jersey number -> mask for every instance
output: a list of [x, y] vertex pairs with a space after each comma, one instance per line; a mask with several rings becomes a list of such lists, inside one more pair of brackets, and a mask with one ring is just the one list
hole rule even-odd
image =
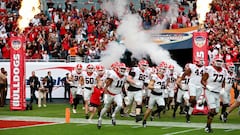
[[88, 84], [94, 84], [94, 79], [92, 78], [85, 78], [85, 83]]
[[114, 87], [121, 88], [122, 88], [124, 84], [124, 81], [118, 80], [116, 86]]
[[215, 74], [212, 75], [216, 78], [214, 78], [214, 82], [219, 81], [217, 82], [222, 82], [223, 80], [223, 75]]

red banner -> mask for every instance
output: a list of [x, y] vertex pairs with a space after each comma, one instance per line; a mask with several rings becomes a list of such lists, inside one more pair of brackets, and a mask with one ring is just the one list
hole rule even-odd
[[10, 110], [25, 110], [26, 108], [26, 100], [25, 81], [25, 42], [25, 38], [21, 37], [11, 37], [10, 40], [11, 45], [10, 62]]
[[208, 65], [208, 47], [207, 32], [194, 32], [193, 35], [193, 61], [196, 57], [200, 58], [199, 57], [204, 59], [205, 63], [205, 65]]

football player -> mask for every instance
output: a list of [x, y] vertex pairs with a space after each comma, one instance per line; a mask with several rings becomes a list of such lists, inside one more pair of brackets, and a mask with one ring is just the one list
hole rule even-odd
[[[184, 72], [182, 72], [176, 81], [177, 89], [177, 95], [176, 102], [173, 113], [173, 118], [177, 117], [176, 116], [176, 112], [178, 108], [179, 104], [180, 106], [182, 102], [182, 99], [184, 99], [184, 104], [185, 108], [190, 108], [189, 107], [189, 87], [188, 85], [190, 77], [190, 74], [184, 74]], [[184, 70], [188, 70], [189, 67], [187, 63]], [[186, 116], [190, 114], [188, 114], [187, 115], [188, 111], [187, 113], [186, 111]], [[189, 109], [185, 109], [187, 110]]]
[[189, 123], [190, 121], [190, 116], [192, 113], [193, 109], [197, 102], [197, 100], [201, 95], [203, 91], [201, 81], [202, 76], [204, 68], [204, 60], [202, 58], [198, 57], [196, 59], [195, 57], [194, 63], [190, 63], [188, 64], [189, 68], [187, 68], [184, 72], [184, 74], [190, 74], [189, 87], [190, 101], [189, 99], [190, 105], [189, 110], [185, 110], [189, 113], [186, 114], [188, 114], [186, 118], [186, 122]]
[[235, 71], [235, 67], [233, 63], [231, 61], [230, 63], [226, 63], [226, 67], [228, 72], [226, 77], [225, 84], [225, 88], [223, 92], [222, 94], [221, 92], [222, 101], [223, 105], [222, 103], [222, 108], [221, 112], [220, 119], [221, 120], [224, 122], [226, 122], [226, 120], [223, 116], [223, 114], [226, 110], [227, 108], [230, 104], [230, 91], [235, 84], [234, 81], [235, 83], [236, 76]]
[[73, 100], [73, 110], [72, 108], [73, 113], [77, 113], [76, 108], [77, 110], [77, 105], [79, 104], [79, 100], [84, 97], [82, 97], [82, 91], [83, 93], [81, 86], [82, 85], [84, 84], [81, 84], [82, 76], [82, 68], [83, 68], [81, 64], [77, 64], [75, 68], [76, 69], [72, 71], [69, 75], [67, 80], [70, 85], [71, 96]]
[[209, 66], [206, 67], [203, 74], [201, 81], [202, 84], [206, 90], [205, 89], [205, 93], [209, 110], [208, 116], [207, 119], [207, 123], [205, 128], [205, 132], [209, 133], [212, 132], [211, 124], [214, 117], [218, 112], [220, 107], [220, 94], [223, 89], [225, 86], [225, 79], [227, 75], [227, 71], [223, 66], [224, 63], [222, 58], [220, 56], [216, 56], [214, 59], [213, 65]]
[[[146, 127], [146, 121], [148, 117], [152, 111], [153, 108], [156, 103], [157, 105], [157, 113], [159, 113], [163, 110], [165, 106], [164, 95], [164, 91], [168, 86], [169, 80], [167, 76], [165, 75], [166, 69], [166, 67], [162, 64], [160, 64], [157, 68], [157, 73], [152, 75], [151, 79], [148, 85], [148, 87], [151, 91], [151, 92], [150, 96], [147, 110], [145, 112], [142, 125], [144, 126], [142, 127]], [[153, 114], [152, 115], [153, 117]]]
[[91, 95], [93, 91], [93, 87], [96, 85], [96, 81], [97, 75], [94, 71], [94, 66], [92, 64], [88, 64], [86, 67], [86, 72], [85, 70], [82, 74], [83, 79], [82, 84], [84, 84], [84, 91], [83, 95], [85, 104], [85, 118], [87, 119], [89, 118], [88, 113], [89, 109], [88, 111], [89, 102]]
[[97, 127], [100, 129], [102, 124], [102, 117], [108, 109], [111, 104], [113, 101], [115, 102], [117, 106], [115, 108], [113, 113], [112, 114], [112, 125], [116, 125], [116, 119], [115, 117], [117, 112], [121, 109], [123, 104], [122, 100], [122, 90], [127, 79], [126, 69], [126, 65], [124, 63], [120, 63], [116, 65], [113, 72], [109, 72], [109, 75], [106, 81], [106, 83], [104, 87], [104, 106], [102, 110], [101, 111], [98, 121]]
[[[132, 67], [132, 68], [129, 73], [128, 78], [129, 86], [127, 89], [127, 97], [125, 99], [125, 103], [128, 107], [132, 102], [136, 102], [136, 122], [141, 121], [142, 119], [140, 113], [141, 113], [143, 97], [143, 92], [144, 82], [146, 77], [149, 76], [147, 70], [148, 66], [148, 62], [145, 60], [140, 60], [138, 63], [138, 67]], [[131, 81], [130, 83], [129, 81], [130, 79]]]

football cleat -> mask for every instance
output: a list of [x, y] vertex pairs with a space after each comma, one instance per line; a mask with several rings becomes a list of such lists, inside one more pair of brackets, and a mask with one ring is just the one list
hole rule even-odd
[[176, 113], [173, 113], [172, 117], [175, 118], [176, 118]]
[[116, 125], [116, 121], [115, 117], [112, 117], [112, 125], [116, 126], [114, 125]]
[[99, 119], [98, 121], [97, 128], [100, 129], [101, 129], [102, 122], [103, 121]]
[[138, 122], [142, 120], [142, 119], [141, 115], [136, 115], [136, 122]]
[[213, 131], [211, 128], [207, 127], [205, 127], [205, 132], [208, 133], [212, 133]]
[[145, 129], [147, 125], [146, 124], [146, 120], [143, 120], [142, 125]]
[[76, 109], [72, 109], [73, 113], [76, 114], [77, 113]]
[[186, 114], [186, 122], [189, 123], [190, 123], [190, 115], [188, 114]]

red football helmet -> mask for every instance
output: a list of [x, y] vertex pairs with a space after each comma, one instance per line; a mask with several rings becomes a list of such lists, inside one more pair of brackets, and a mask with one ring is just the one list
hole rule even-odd
[[213, 65], [217, 67], [222, 67], [224, 63], [222, 56], [218, 55], [216, 55], [213, 62]]
[[94, 70], [94, 66], [92, 64], [88, 64], [86, 68], [86, 71], [90, 73], [92, 73]]
[[159, 65], [160, 67], [160, 65], [164, 67], [165, 69], [169, 66], [168, 65], [165, 61], [162, 61]]
[[117, 72], [122, 75], [124, 75], [126, 71], [126, 65], [123, 63], [119, 63], [117, 66]]
[[111, 68], [112, 70], [116, 70], [118, 64], [120, 64], [120, 62], [115, 62], [111, 64]]
[[165, 63], [160, 63], [157, 67], [157, 72], [161, 74], [164, 74], [166, 70], [166, 66]]
[[235, 71], [235, 64], [234, 66], [233, 62], [228, 62], [230, 63], [226, 63], [226, 67], [228, 71], [233, 72]]
[[174, 65], [171, 65], [171, 63], [168, 67], [169, 70], [173, 71], [174, 69]]
[[194, 65], [195, 64], [199, 66], [203, 66], [205, 63], [203, 58], [201, 57], [195, 57], [194, 61]]
[[148, 63], [148, 61], [144, 60], [140, 60], [138, 63], [139, 68], [142, 70], [148, 69], [147, 68], [149, 64]]
[[82, 71], [82, 65], [81, 64], [77, 64], [76, 67], [76, 71], [77, 73], [81, 73]]
[[100, 76], [104, 74], [105, 70], [104, 66], [100, 65], [98, 65], [97, 64], [96, 69], [98, 73], [99, 76], [100, 74]]

